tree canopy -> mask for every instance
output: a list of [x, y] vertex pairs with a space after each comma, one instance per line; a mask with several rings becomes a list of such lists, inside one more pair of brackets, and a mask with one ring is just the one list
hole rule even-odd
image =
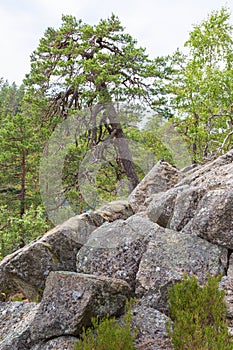
[[[128, 195], [144, 175], [143, 163], [148, 163], [148, 170], [154, 164], [148, 154], [152, 153], [157, 159], [164, 158], [175, 165], [179, 158], [182, 164], [191, 157], [192, 162], [198, 162], [224, 153], [232, 147], [233, 127], [233, 29], [228, 8], [213, 12], [202, 22], [194, 26], [184, 46], [169, 56], [149, 58], [144, 48], [139, 47], [136, 40], [126, 33], [119, 20], [114, 14], [93, 26], [71, 16], [63, 16], [60, 28], [47, 28], [31, 58], [31, 68], [20, 88], [1, 79], [0, 84], [0, 222], [1, 239], [0, 257], [28, 242], [46, 229], [52, 226], [44, 200], [40, 196], [41, 185], [39, 181], [41, 171], [40, 165], [49, 152], [49, 142], [64, 121], [63, 133], [56, 137], [52, 166], [48, 172], [54, 185], [54, 197], [48, 196], [54, 209], [71, 203], [75, 213], [80, 213], [93, 207], [84, 199], [84, 192], [90, 192], [90, 197], [99, 196], [103, 202], [116, 199], [120, 192]], [[62, 177], [62, 189], [58, 188], [53, 169], [60, 164], [62, 168], [58, 175]], [[65, 149], [65, 138], [70, 139], [69, 149]], [[62, 203], [57, 200], [62, 193], [64, 197]], [[147, 108], [151, 117], [146, 121]], [[48, 181], [43, 185], [48, 191]]]

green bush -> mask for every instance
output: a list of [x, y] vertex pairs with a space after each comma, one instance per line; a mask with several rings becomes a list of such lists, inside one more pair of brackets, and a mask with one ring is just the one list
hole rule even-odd
[[189, 277], [185, 275], [184, 280], [174, 285], [168, 292], [168, 301], [170, 316], [172, 321], [167, 325], [168, 332], [175, 350], [189, 350], [193, 349], [204, 350], [233, 350], [233, 343], [228, 331], [226, 319], [226, 306], [224, 300], [224, 291], [218, 290], [218, 283], [221, 277], [215, 277], [209, 276], [206, 283], [202, 288], [199, 284], [195, 276]]
[[40, 235], [45, 233], [52, 226], [48, 222], [45, 215], [44, 209], [40, 206], [36, 207], [32, 205], [26, 210], [22, 217], [17, 213], [10, 211], [6, 206], [0, 205], [0, 260], [5, 256], [11, 253], [17, 249], [29, 243]]
[[81, 337], [75, 345], [75, 350], [135, 350], [134, 341], [136, 335], [136, 331], [131, 329], [132, 316], [130, 312], [130, 308], [128, 304], [126, 313], [123, 318], [123, 322], [122, 323], [113, 318], [107, 316], [100, 320], [99, 321], [97, 317], [92, 319], [92, 326], [86, 330], [84, 328]]

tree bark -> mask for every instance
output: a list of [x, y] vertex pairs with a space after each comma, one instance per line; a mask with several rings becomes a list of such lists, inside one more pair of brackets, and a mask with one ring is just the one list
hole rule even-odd
[[118, 116], [114, 106], [112, 102], [107, 105], [107, 114], [110, 124], [112, 130], [112, 134], [113, 132], [115, 133], [114, 138], [114, 143], [118, 149], [120, 161], [122, 165], [126, 175], [129, 181], [129, 192], [130, 192], [138, 185], [139, 181], [137, 176], [132, 158], [132, 156], [131, 152], [129, 148], [128, 142], [125, 136], [121, 125], [118, 120]]

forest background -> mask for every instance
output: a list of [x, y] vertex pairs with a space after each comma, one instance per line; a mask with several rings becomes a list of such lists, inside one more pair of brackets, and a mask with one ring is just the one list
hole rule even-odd
[[[59, 212], [59, 221], [65, 220], [71, 211], [77, 214], [93, 209], [105, 202], [127, 196], [156, 161], [162, 158], [179, 168], [191, 163], [202, 162], [226, 152], [232, 147], [233, 123], [233, 30], [228, 9], [223, 8], [210, 14], [201, 24], [194, 25], [183, 48], [170, 55], [150, 58], [145, 49], [138, 46], [136, 40], [126, 33], [118, 17], [113, 15], [106, 19], [101, 19], [97, 25], [89, 25], [72, 16], [63, 16], [59, 29], [48, 28], [31, 57], [31, 68], [22, 85], [10, 84], [2, 77], [0, 86], [0, 233], [0, 258], [35, 239], [57, 223], [55, 212]], [[58, 175], [58, 164], [61, 168]]]

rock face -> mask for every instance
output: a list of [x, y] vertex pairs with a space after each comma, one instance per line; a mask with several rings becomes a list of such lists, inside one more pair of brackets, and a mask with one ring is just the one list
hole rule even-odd
[[166, 191], [172, 187], [178, 182], [178, 178], [179, 174], [176, 168], [168, 163], [163, 161], [159, 161], [144, 178], [129, 196], [129, 202], [135, 213], [145, 210], [147, 208], [146, 199], [153, 195], [153, 194]]
[[148, 305], [152, 306], [160, 311], [167, 312], [167, 295], [168, 287], [172, 286], [174, 283], [182, 280], [184, 271], [190, 275], [195, 274], [201, 284], [204, 282], [207, 274], [216, 275], [223, 273], [226, 267], [225, 264], [227, 257], [227, 250], [214, 245], [195, 236], [190, 236], [187, 240], [187, 235], [166, 229], [163, 229], [163, 233], [155, 232], [147, 246], [147, 249], [141, 259], [136, 278], [136, 297], [148, 299]]
[[130, 289], [127, 283], [121, 280], [84, 274], [80, 274], [72, 272], [51, 272], [46, 282], [46, 287], [44, 292], [43, 299], [33, 320], [30, 326], [30, 337], [33, 343], [54, 337], [59, 337], [63, 335], [69, 335], [78, 336], [81, 332], [83, 326], [89, 326], [91, 318], [97, 316], [101, 317], [107, 314], [112, 315], [121, 315], [124, 310], [124, 306], [129, 294]]
[[21, 291], [28, 299], [37, 300], [41, 297], [45, 284], [46, 279], [51, 271], [76, 271], [76, 256], [78, 251], [88, 239], [92, 231], [103, 224], [106, 221], [112, 221], [121, 217], [126, 218], [133, 214], [131, 207], [127, 201], [116, 201], [106, 206], [102, 207], [96, 212], [87, 213], [73, 217], [64, 223], [47, 232], [45, 235], [2, 260], [0, 264], [0, 291], [4, 293], [8, 290], [15, 289]]
[[[61, 343], [61, 336], [78, 336], [81, 332], [83, 326], [89, 326], [92, 317], [98, 316], [100, 317], [107, 314], [117, 316], [121, 315], [124, 310], [124, 306], [129, 294], [130, 289], [127, 283], [121, 280], [103, 277], [98, 277], [91, 275], [84, 275], [71, 272], [51, 272], [47, 280], [42, 302], [32, 308], [32, 303], [26, 304], [18, 303], [19, 311], [16, 319], [13, 317], [12, 324], [20, 320], [20, 315], [22, 320], [18, 326], [14, 329], [14, 333], [9, 337], [6, 330], [2, 336], [1, 349], [29, 349], [43, 342], [48, 341], [52, 338], [58, 338]], [[15, 308], [12, 308], [11, 313], [14, 313]], [[25, 317], [30, 320], [25, 322]], [[26, 314], [30, 311], [31, 316]], [[2, 311], [7, 314], [7, 310]]]
[[[167, 305], [167, 292], [169, 287], [183, 278], [183, 273], [196, 275], [200, 283], [204, 282], [207, 274], [217, 275], [221, 272], [223, 276], [220, 286], [225, 290], [230, 330], [233, 332], [233, 149], [226, 154], [207, 164], [189, 167], [179, 171], [168, 163], [160, 161], [133, 191], [127, 200], [114, 201], [95, 211], [76, 216], [50, 231], [27, 246], [8, 256], [0, 262], [0, 287], [1, 297], [7, 300], [9, 291], [20, 292], [29, 299], [25, 302], [0, 302], [0, 350], [51, 350], [72, 350], [83, 328], [89, 325], [93, 316], [115, 315], [118, 319], [123, 312], [126, 300], [132, 296], [138, 299], [132, 309], [133, 325], [139, 329], [135, 342], [136, 349], [151, 350], [170, 350], [172, 346], [166, 332], [166, 323], [169, 319], [169, 311]], [[40, 302], [34, 304], [33, 299]]]
[[105, 224], [93, 232], [86, 244], [81, 248], [77, 256], [77, 271], [84, 273], [109, 276], [109, 277], [120, 278], [129, 283], [133, 294], [135, 287], [135, 279], [140, 261], [150, 239], [150, 236], [156, 231], [162, 231], [159, 226], [148, 220], [135, 215], [125, 221], [119, 220], [109, 224]]

